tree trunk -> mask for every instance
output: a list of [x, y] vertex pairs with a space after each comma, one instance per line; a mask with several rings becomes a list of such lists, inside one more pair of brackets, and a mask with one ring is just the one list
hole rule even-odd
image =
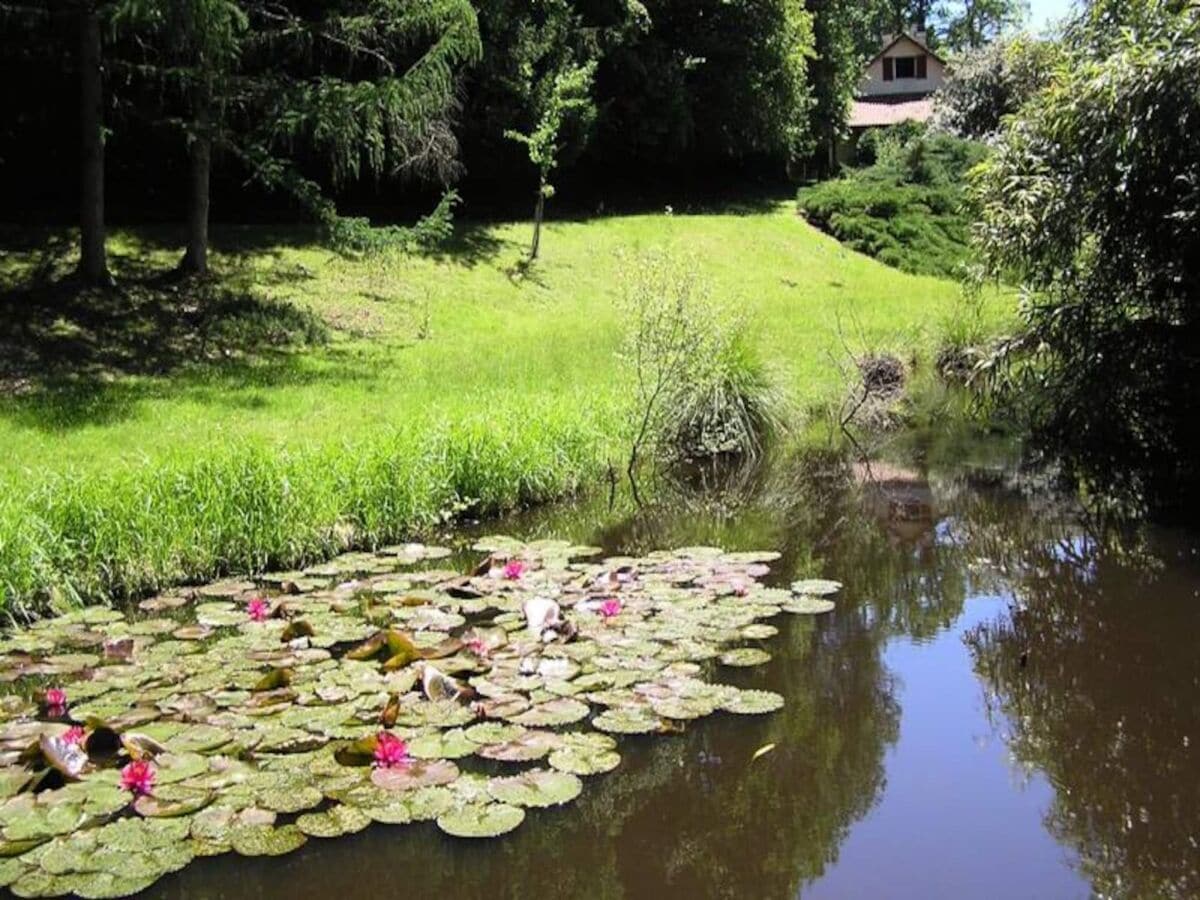
[[534, 229], [533, 237], [530, 254], [530, 259], [535, 261], [538, 257], [540, 248], [540, 239], [542, 224], [544, 216], [545, 197], [544, 184], [539, 187], [537, 200], [535, 208]]
[[104, 215], [104, 154], [102, 50], [99, 15], [89, 2], [80, 8], [80, 42], [79, 46], [81, 154], [80, 260], [78, 274], [83, 282], [90, 285], [109, 285], [112, 280], [107, 269]]
[[202, 275], [208, 274], [208, 235], [210, 195], [209, 186], [211, 163], [211, 137], [205, 124], [193, 138], [189, 147], [190, 165], [190, 190], [187, 229], [187, 242], [184, 256], [179, 265], [179, 272]]

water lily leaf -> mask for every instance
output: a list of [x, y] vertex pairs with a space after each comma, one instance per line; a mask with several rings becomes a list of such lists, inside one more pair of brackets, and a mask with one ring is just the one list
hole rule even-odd
[[281, 634], [281, 641], [287, 643], [303, 637], [313, 637], [315, 634], [315, 629], [309, 622], [303, 619], [290, 621]]
[[487, 722], [474, 725], [466, 729], [464, 733], [466, 738], [476, 744], [482, 745], [502, 743], [513, 740], [525, 733], [526, 729], [519, 725], [494, 722]]
[[619, 766], [621, 758], [615, 750], [580, 746], [564, 746], [553, 751], [548, 758], [549, 765], [555, 770], [581, 776], [600, 774], [612, 771]]
[[276, 828], [265, 826], [241, 826], [231, 830], [230, 843], [234, 851], [243, 856], [279, 856], [292, 852], [304, 844], [307, 839], [303, 832], [294, 825], [287, 825]]
[[665, 731], [665, 723], [651, 708], [642, 706], [632, 707], [612, 707], [593, 719], [592, 726], [601, 731], [622, 734], [644, 734]]
[[367, 814], [356, 808], [338, 804], [323, 812], [315, 813], [307, 813], [298, 817], [295, 824], [299, 830], [310, 837], [331, 838], [358, 832], [367, 827], [372, 820]]
[[527, 731], [510, 741], [482, 746], [476, 750], [477, 755], [491, 760], [512, 762], [537, 760], [544, 757], [560, 743], [558, 736], [550, 731]]
[[437, 826], [445, 833], [455, 837], [468, 838], [487, 838], [500, 836], [516, 829], [524, 821], [525, 811], [520, 808], [501, 803], [482, 803], [462, 806], [437, 816]]
[[500, 802], [523, 807], [547, 807], [560, 805], [574, 800], [582, 792], [582, 781], [572, 773], [540, 769], [534, 769], [511, 777], [493, 778], [488, 783], [487, 790], [494, 799]]
[[756, 648], [740, 648], [720, 654], [719, 661], [723, 666], [738, 667], [752, 667], [766, 663], [771, 659], [771, 655], [766, 651]]
[[70, 879], [71, 891], [80, 897], [96, 900], [125, 897], [136, 894], [146, 889], [159, 879], [160, 875], [129, 876], [110, 872], [79, 872]]
[[567, 698], [558, 698], [541, 703], [511, 718], [513, 722], [526, 726], [544, 727], [568, 725], [581, 721], [589, 716], [590, 708], [587, 703]]
[[442, 732], [436, 732], [416, 737], [408, 741], [408, 753], [416, 759], [456, 759], [471, 755], [477, 748], [478, 744], [469, 739], [461, 728]]
[[765, 640], [776, 636], [779, 632], [777, 627], [767, 624], [751, 624], [742, 628], [739, 633], [743, 639], [752, 640]]
[[149, 818], [174, 817], [189, 815], [202, 809], [213, 801], [214, 794], [209, 791], [196, 789], [185, 793], [175, 793], [171, 795], [172, 800], [162, 796], [150, 795], [139, 796], [134, 804], [134, 809], [139, 815]]
[[791, 586], [792, 594], [822, 597], [840, 592], [844, 586], [839, 582], [821, 579], [808, 579], [794, 582]]
[[837, 605], [832, 601], [818, 596], [798, 595], [781, 604], [781, 609], [789, 614], [802, 615], [818, 615], [827, 613], [835, 609]]
[[401, 766], [386, 768], [376, 768], [371, 775], [372, 783], [385, 790], [394, 791], [408, 791], [416, 788], [449, 784], [459, 777], [459, 768], [450, 760], [416, 760]]
[[784, 705], [784, 698], [775, 692], [752, 690], [741, 690], [720, 702], [720, 708], [730, 713], [750, 715], [770, 713], [779, 709]]
[[281, 786], [263, 790], [258, 795], [258, 803], [262, 808], [279, 813], [290, 814], [309, 810], [320, 805], [324, 798], [323, 792], [312, 786], [289, 783]]
[[287, 687], [292, 683], [295, 674], [292, 669], [286, 667], [273, 669], [257, 681], [250, 689], [254, 692], [272, 692]]

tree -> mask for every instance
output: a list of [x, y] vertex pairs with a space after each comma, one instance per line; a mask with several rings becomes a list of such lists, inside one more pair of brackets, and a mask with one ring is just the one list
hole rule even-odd
[[998, 38], [1007, 30], [1018, 27], [1028, 17], [1028, 3], [1024, 0], [947, 0], [936, 8], [936, 17], [949, 47], [954, 50], [977, 49]]
[[534, 216], [534, 228], [529, 259], [536, 260], [539, 253], [541, 231], [546, 201], [554, 196], [554, 189], [548, 178], [558, 164], [563, 126], [569, 116], [595, 112], [590, 102], [590, 91], [595, 72], [595, 62], [580, 65], [571, 65], [549, 77], [542, 91], [543, 99], [536, 127], [527, 134], [509, 129], [505, 136], [527, 147], [530, 162], [537, 168], [539, 177]]
[[[453, 172], [457, 147], [447, 121], [456, 107], [457, 67], [478, 57], [479, 39], [474, 12], [467, 0], [358, 0], [330, 8], [265, 0], [128, 0], [127, 19], [155, 39], [144, 62], [135, 73], [177, 89], [181, 108], [177, 113], [168, 101], [156, 112], [159, 118], [179, 127], [187, 142], [190, 157], [188, 239], [181, 270], [203, 274], [207, 269], [209, 178], [214, 150], [221, 149], [242, 162], [255, 177], [298, 198], [341, 241], [360, 246], [412, 234], [403, 228], [372, 232], [367, 221], [341, 218], [321, 187], [292, 160], [299, 147], [323, 158], [336, 184], [365, 174], [376, 177], [401, 173], [433, 173], [448, 182]], [[444, 218], [453, 204], [449, 196], [434, 213]]]
[[1040, 40], [1023, 34], [1010, 38], [1001, 38], [979, 48], [963, 52], [952, 59], [948, 80], [935, 96], [933, 127], [951, 132], [965, 138], [985, 139], [999, 132], [1004, 117], [1013, 114], [1048, 83], [1057, 63], [1058, 46], [1054, 41]]
[[977, 242], [984, 272], [1022, 285], [1021, 331], [997, 350], [986, 371], [998, 399], [1026, 413], [1038, 434], [1068, 453], [1067, 463], [1085, 482], [1139, 506], [1167, 505], [1186, 511], [1200, 481], [1200, 439], [1194, 426], [1200, 407], [1194, 387], [1200, 379], [1200, 270], [1193, 264], [1200, 250], [1200, 160], [1193, 137], [1200, 126], [1200, 9], [1183, 1], [1133, 0], [1083, 12], [1064, 37], [1064, 57], [1047, 88], [1033, 98], [1006, 126], [990, 159], [980, 170], [972, 189], [978, 214]]
[[107, 265], [104, 197], [104, 114], [103, 54], [100, 7], [90, 2], [81, 2], [76, 12], [79, 36], [78, 62], [80, 81], [80, 130], [81, 152], [80, 181], [80, 259], [78, 273], [81, 280], [87, 285], [108, 285], [111, 281]]

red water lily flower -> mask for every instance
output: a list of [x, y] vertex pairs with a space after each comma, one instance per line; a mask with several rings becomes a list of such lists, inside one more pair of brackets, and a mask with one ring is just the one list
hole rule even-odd
[[61, 739], [68, 744], [77, 745], [81, 745], [84, 741], [86, 734], [83, 728], [79, 726], [72, 726], [61, 735]]
[[120, 786], [135, 796], [143, 796], [151, 794], [157, 777], [155, 766], [149, 760], [135, 760], [126, 765], [121, 771]]
[[510, 560], [505, 565], [503, 571], [504, 578], [508, 580], [516, 580], [520, 579], [526, 570], [526, 564], [520, 560]]
[[487, 657], [490, 651], [486, 641], [480, 638], [474, 638], [465, 642], [465, 647], [472, 653], [478, 657]]
[[64, 708], [67, 703], [67, 697], [66, 693], [62, 688], [54, 687], [46, 690], [44, 697], [44, 702], [47, 707], [56, 708]]
[[622, 603], [617, 598], [611, 598], [603, 601], [598, 609], [599, 614], [606, 619], [614, 617], [620, 614], [623, 608]]
[[406, 765], [410, 760], [406, 742], [392, 734], [382, 730], [377, 737], [374, 754], [375, 766], [382, 768], [394, 768]]
[[252, 621], [259, 622], [263, 621], [268, 618], [270, 611], [270, 605], [266, 599], [259, 597], [255, 597], [250, 600], [247, 605], [247, 613]]

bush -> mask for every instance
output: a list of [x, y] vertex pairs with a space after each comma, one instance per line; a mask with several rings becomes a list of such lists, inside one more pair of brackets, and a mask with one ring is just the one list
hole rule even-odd
[[970, 224], [963, 211], [965, 173], [985, 157], [984, 146], [945, 135], [930, 136], [921, 131], [903, 127], [890, 132], [881, 130], [864, 135], [860, 147], [873, 164], [865, 168], [855, 169], [839, 179], [800, 190], [797, 206], [809, 221], [853, 249], [907, 272], [948, 277], [958, 275], [969, 253]]
[[1000, 348], [987, 368], [996, 396], [1012, 408], [1027, 412], [1033, 428], [1059, 450], [1085, 483], [1138, 508], [1167, 506], [1194, 519], [1200, 484], [1200, 431], [1195, 426], [1200, 404], [1195, 387], [1200, 381], [1200, 315], [1196, 259], [1200, 251], [1200, 163], [1194, 140], [1200, 121], [1200, 10], [1193, 4], [1140, 0], [1111, 0], [1082, 10], [1063, 40], [1067, 58], [1048, 87], [1010, 121], [989, 162], [978, 171], [972, 194], [980, 214], [980, 255], [985, 273], [1021, 284], [1023, 330]]

